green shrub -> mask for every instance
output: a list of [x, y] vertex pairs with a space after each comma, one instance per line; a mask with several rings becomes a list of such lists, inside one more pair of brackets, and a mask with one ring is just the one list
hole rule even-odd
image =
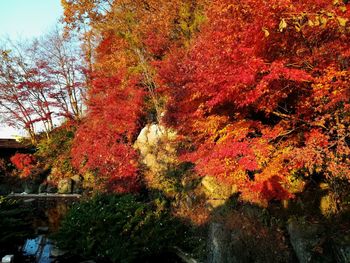
[[157, 255], [176, 245], [184, 234], [184, 229], [181, 223], [170, 217], [165, 207], [164, 202], [157, 200], [148, 203], [143, 202], [137, 197], [133, 195], [99, 195], [88, 201], [78, 204], [71, 209], [62, 223], [60, 230], [54, 237], [61, 248], [66, 249], [75, 254], [90, 258], [95, 258], [110, 260], [116, 262], [132, 262], [151, 255]]

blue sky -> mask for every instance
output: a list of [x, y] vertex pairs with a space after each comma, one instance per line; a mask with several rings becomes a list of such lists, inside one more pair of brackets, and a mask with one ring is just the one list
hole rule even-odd
[[7, 34], [11, 39], [26, 38], [37, 37], [51, 29], [55, 24], [62, 14], [63, 10], [60, 4], [60, 0], [0, 0], [0, 38]]
[[[62, 8], [60, 4], [60, 0], [0, 0], [0, 38], [8, 37], [13, 40], [28, 39], [39, 36], [44, 34], [54, 27], [60, 17], [62, 16], [63, 12]], [[0, 138], [11, 137], [11, 135], [24, 135], [23, 131], [18, 131], [8, 127], [4, 124], [0, 122]]]

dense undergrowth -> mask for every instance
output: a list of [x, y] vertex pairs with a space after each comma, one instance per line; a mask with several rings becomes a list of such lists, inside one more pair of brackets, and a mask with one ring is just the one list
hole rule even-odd
[[66, 249], [70, 252], [84, 257], [115, 262], [137, 262], [144, 261], [148, 258], [156, 258], [164, 254], [174, 251], [175, 247], [181, 245], [190, 249], [193, 232], [190, 227], [180, 220], [175, 218], [170, 214], [165, 200], [159, 199], [147, 201], [138, 196], [130, 195], [97, 195], [88, 200], [75, 205], [68, 213], [62, 223], [60, 230], [54, 237], [61, 248]]

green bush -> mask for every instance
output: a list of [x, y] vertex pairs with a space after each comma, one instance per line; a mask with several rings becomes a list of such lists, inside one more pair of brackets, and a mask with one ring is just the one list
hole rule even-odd
[[60, 230], [54, 237], [62, 249], [66, 249], [75, 254], [89, 258], [110, 260], [114, 262], [133, 262], [152, 255], [157, 255], [178, 244], [180, 239], [184, 237], [184, 229], [181, 223], [177, 221], [169, 215], [165, 207], [164, 202], [157, 200], [150, 202], [143, 202], [137, 197], [133, 195], [99, 195], [88, 201], [78, 204], [71, 209], [62, 223]]

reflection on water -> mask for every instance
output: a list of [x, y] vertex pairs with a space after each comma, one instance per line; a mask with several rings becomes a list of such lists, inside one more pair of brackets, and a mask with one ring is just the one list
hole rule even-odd
[[23, 252], [25, 256], [33, 256], [37, 254], [39, 250], [43, 240], [43, 236], [42, 235], [32, 239], [28, 239], [23, 247]]
[[60, 223], [63, 218], [67, 213], [69, 209], [75, 202], [71, 199], [64, 199], [61, 198], [57, 199], [38, 200], [34, 200], [26, 203], [33, 208], [34, 214], [33, 226], [36, 230], [37, 236], [34, 238], [29, 238], [26, 240], [22, 249], [22, 253], [26, 258], [26, 262], [33, 262], [46, 263], [57, 262], [57, 260], [53, 259], [53, 251], [57, 249], [48, 237], [47, 235], [55, 232], [58, 230]]
[[30, 261], [40, 263], [50, 263], [54, 261], [51, 256], [51, 253], [54, 248], [53, 244], [43, 235], [41, 235], [33, 239], [27, 239], [25, 244], [22, 250], [23, 254], [27, 259], [27, 261]]
[[32, 205], [34, 206], [35, 213], [34, 222], [34, 227], [40, 231], [40, 227], [48, 227], [50, 233], [56, 232], [58, 230], [61, 221], [67, 213], [69, 209], [75, 202], [71, 199], [63, 199], [59, 199], [41, 200], [35, 200]]
[[62, 202], [57, 202], [56, 205], [50, 208], [45, 211], [45, 215], [48, 221], [48, 224], [50, 231], [57, 231], [59, 227], [61, 221], [65, 215], [66, 215], [71, 204], [66, 203]]
[[39, 263], [48, 263], [52, 262], [51, 258], [50, 257], [51, 252], [53, 247], [51, 243], [47, 243], [44, 247], [42, 251], [41, 257], [40, 258]]

